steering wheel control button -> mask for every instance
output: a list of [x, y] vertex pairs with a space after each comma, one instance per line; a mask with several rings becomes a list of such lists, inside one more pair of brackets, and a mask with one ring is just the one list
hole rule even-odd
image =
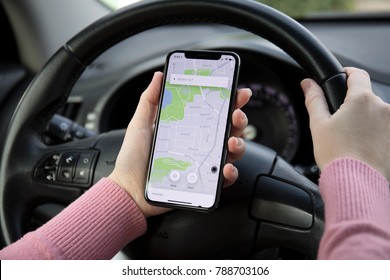
[[62, 172], [62, 176], [67, 179], [70, 179], [71, 177], [71, 173], [67, 170], [65, 170]]
[[61, 159], [61, 153], [55, 153], [45, 157], [38, 166], [38, 167], [35, 172], [35, 177], [41, 180], [49, 182], [55, 182], [56, 180], [57, 166], [58, 168], [60, 157]]
[[55, 172], [50, 172], [50, 173], [46, 175], [45, 179], [48, 181], [53, 181], [53, 183], [56, 179]]
[[90, 171], [89, 169], [77, 168], [75, 174], [74, 183], [76, 183], [87, 184], [89, 180]]
[[78, 164], [77, 165], [78, 167], [87, 168], [89, 169], [91, 166], [93, 160], [94, 154], [92, 153], [81, 153]]
[[75, 174], [74, 183], [88, 184], [90, 176], [92, 164], [94, 159], [94, 153], [90, 152], [92, 153], [81, 153], [77, 163], [76, 168]]
[[91, 185], [94, 165], [97, 159], [98, 151], [92, 150], [71, 150], [69, 151], [64, 151], [47, 155], [38, 165], [35, 171], [35, 178], [42, 181], [53, 184], [61, 184], [69, 186], [82, 187], [87, 187]]
[[76, 165], [79, 155], [78, 153], [70, 152], [63, 154], [60, 161], [59, 168], [57, 176], [57, 180], [61, 182], [73, 182], [73, 178]]

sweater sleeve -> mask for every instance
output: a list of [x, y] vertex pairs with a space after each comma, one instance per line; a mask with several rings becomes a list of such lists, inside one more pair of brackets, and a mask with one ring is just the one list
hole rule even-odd
[[343, 158], [334, 161], [325, 168], [322, 173], [319, 184], [321, 193], [325, 206], [325, 231], [320, 244], [318, 255], [318, 259], [390, 259], [390, 194], [388, 181], [379, 173], [364, 163], [354, 159], [348, 158]]
[[144, 233], [146, 229], [146, 219], [130, 196], [119, 186], [109, 179], [105, 178], [97, 183], [88, 191], [47, 223], [35, 231], [27, 234], [23, 238], [0, 251], [0, 259], [110, 259], [126, 244]]

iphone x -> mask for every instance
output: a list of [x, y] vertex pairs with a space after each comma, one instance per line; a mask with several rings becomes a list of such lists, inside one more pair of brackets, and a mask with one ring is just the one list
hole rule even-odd
[[164, 72], [164, 78], [157, 117], [146, 183], [145, 196], [148, 202], [155, 205], [176, 208], [189, 208], [204, 211], [211, 211], [217, 207], [223, 182], [223, 175], [222, 171], [227, 155], [227, 141], [230, 133], [231, 121], [231, 116], [234, 109], [236, 89], [240, 59], [236, 53], [221, 51], [199, 51], [177, 50], [168, 54]]

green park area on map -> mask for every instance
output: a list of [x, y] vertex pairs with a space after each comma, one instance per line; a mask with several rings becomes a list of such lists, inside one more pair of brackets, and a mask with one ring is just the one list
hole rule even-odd
[[[228, 90], [224, 88], [212, 87], [188, 86], [178, 85], [174, 85], [166, 81], [165, 89], [169, 91], [172, 95], [172, 99], [170, 104], [168, 104], [165, 108], [161, 110], [160, 119], [162, 121], [179, 121], [184, 119], [184, 111], [186, 104], [190, 102], [194, 102], [194, 96], [202, 94], [201, 88], [206, 90], [206, 88], [211, 90], [220, 92], [220, 98], [230, 98], [230, 94]], [[202, 69], [197, 71], [193, 70], [185, 70], [185, 74], [192, 75], [209, 76], [213, 72], [209, 69]]]
[[167, 177], [171, 171], [172, 170], [185, 170], [191, 166], [191, 164], [192, 163], [179, 160], [177, 160], [171, 157], [161, 157], [163, 158], [158, 158], [154, 160], [153, 168], [151, 172], [151, 176], [150, 178], [152, 182], [155, 182], [162, 181], [164, 177]]

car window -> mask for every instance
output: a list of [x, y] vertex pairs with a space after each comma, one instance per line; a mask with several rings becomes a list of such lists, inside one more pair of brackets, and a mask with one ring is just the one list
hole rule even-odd
[[[351, 14], [361, 14], [390, 13], [390, 0], [320, 0], [322, 1], [314, 0], [260, 0], [258, 1], [273, 7], [295, 18], [333, 16]], [[97, 0], [99, 1], [113, 10], [126, 6], [143, 0]]]

